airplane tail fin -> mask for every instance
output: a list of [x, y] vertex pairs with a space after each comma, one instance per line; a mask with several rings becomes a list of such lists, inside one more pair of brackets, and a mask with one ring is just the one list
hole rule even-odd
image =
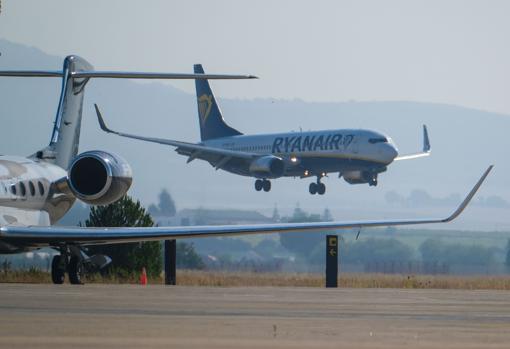
[[0, 76], [21, 77], [58, 77], [62, 78], [61, 92], [51, 138], [49, 145], [31, 156], [46, 161], [56, 164], [62, 168], [67, 169], [72, 160], [77, 154], [78, 150], [83, 106], [84, 88], [90, 77], [75, 75], [84, 72], [93, 72], [93, 67], [87, 61], [80, 57], [71, 54], [64, 59], [63, 68], [61, 71], [46, 70], [22, 70], [0, 71]]
[[41, 158], [46, 159], [65, 169], [67, 169], [73, 159], [78, 153], [83, 106], [84, 90], [89, 78], [80, 78], [74, 77], [72, 73], [83, 71], [92, 71], [93, 67], [84, 59], [78, 56], [68, 56], [64, 59], [62, 74], [62, 88], [50, 143], [45, 149], [37, 154]]
[[[224, 120], [218, 105], [209, 84], [208, 80], [204, 79], [195, 79], [199, 121], [202, 141], [218, 138], [238, 135], [242, 135], [242, 133], [227, 125]], [[205, 74], [201, 64], [196, 64], [194, 67], [194, 74]]]

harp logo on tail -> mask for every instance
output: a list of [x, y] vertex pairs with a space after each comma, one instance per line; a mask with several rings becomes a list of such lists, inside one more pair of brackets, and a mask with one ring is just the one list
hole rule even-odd
[[208, 95], [204, 94], [205, 95], [201, 95], [198, 99], [198, 104], [199, 114], [202, 125], [202, 126], [205, 125], [207, 119], [210, 113], [212, 106], [212, 95]]

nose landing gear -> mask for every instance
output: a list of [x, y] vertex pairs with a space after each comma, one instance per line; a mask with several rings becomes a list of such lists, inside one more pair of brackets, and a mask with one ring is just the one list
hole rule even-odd
[[377, 174], [372, 174], [368, 180], [369, 187], [370, 186], [377, 186], [378, 182], [378, 178]]

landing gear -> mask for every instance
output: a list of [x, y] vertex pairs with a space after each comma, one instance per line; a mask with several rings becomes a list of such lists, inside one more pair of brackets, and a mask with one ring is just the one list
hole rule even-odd
[[86, 271], [92, 271], [99, 270], [107, 266], [112, 260], [107, 256], [98, 254], [89, 257], [83, 249], [75, 245], [63, 245], [59, 247], [60, 255], [55, 255], [52, 261], [51, 274], [52, 280], [54, 284], [62, 284], [65, 280], [65, 273], [67, 272], [70, 284], [78, 285], [83, 284], [82, 280]]
[[52, 260], [52, 264], [51, 271], [52, 282], [55, 284], [63, 284], [63, 283], [65, 279], [65, 263], [63, 263], [63, 258], [59, 255], [55, 255]]
[[371, 175], [368, 181], [369, 186], [377, 186], [378, 182], [377, 178], [377, 174], [371, 174]]
[[265, 192], [269, 192], [271, 189], [271, 183], [269, 180], [263, 179], [257, 179], [255, 182], [255, 190], [258, 191], [264, 190]]
[[315, 184], [314, 182], [310, 183], [309, 188], [309, 190], [310, 194], [315, 195], [315, 194], [324, 195], [326, 191], [326, 188], [324, 183], [321, 183], [321, 177], [319, 176], [317, 177], [317, 181]]
[[78, 284], [78, 285], [82, 284], [82, 277], [84, 273], [84, 268], [82, 260], [78, 257], [73, 255], [70, 259], [68, 266], [68, 270], [69, 280], [71, 284]]

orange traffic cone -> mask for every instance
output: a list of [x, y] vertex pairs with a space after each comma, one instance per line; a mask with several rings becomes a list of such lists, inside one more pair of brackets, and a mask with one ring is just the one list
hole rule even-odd
[[145, 267], [143, 267], [142, 270], [140, 277], [140, 284], [143, 285], [147, 285], [148, 282], [147, 275]]

